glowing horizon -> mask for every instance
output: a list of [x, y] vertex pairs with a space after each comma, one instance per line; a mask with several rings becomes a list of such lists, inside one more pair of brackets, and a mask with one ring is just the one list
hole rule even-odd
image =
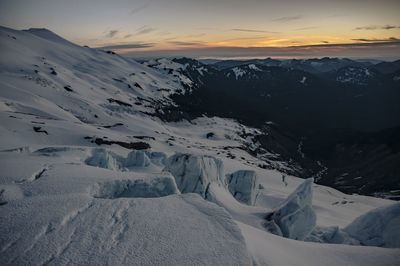
[[[175, 54], [201, 56], [209, 51], [215, 56], [218, 51], [225, 49], [231, 50], [231, 56], [245, 56], [255, 49], [266, 56], [285, 53], [281, 56], [304, 56], [316, 54], [326, 55], [372, 57], [397, 57], [400, 53], [400, 2], [392, 0], [373, 1], [369, 0], [361, 1], [351, 0], [347, 1], [303, 0], [299, 1], [283, 0], [277, 1], [267, 0], [263, 1], [259, 0], [242, 1], [236, 0], [195, 1], [191, 0], [178, 0], [96, 1], [92, 0], [78, 1], [61, 1], [41, 0], [37, 1], [3, 0], [0, 4], [0, 25], [20, 29], [34, 27], [42, 27], [47, 28], [75, 43], [95, 47], [107, 47], [120, 53], [132, 55]], [[316, 47], [318, 51], [309, 51]]]

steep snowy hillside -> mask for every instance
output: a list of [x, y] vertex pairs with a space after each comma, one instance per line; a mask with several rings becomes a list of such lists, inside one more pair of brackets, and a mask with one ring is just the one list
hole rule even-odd
[[[398, 224], [399, 202], [363, 196], [344, 194], [334, 189], [314, 184], [312, 179], [305, 180], [261, 167], [265, 162], [249, 153], [254, 143], [250, 137], [259, 133], [257, 129], [245, 126], [234, 120], [215, 117], [201, 117], [190, 121], [164, 122], [158, 118], [163, 106], [175, 104], [169, 95], [176, 93], [187, 94], [193, 84], [183, 82], [181, 69], [184, 64], [172, 65], [167, 59], [148, 66], [113, 53], [75, 45], [44, 29], [20, 31], [0, 27], [0, 170], [0, 265], [293, 265], [398, 265], [400, 253]], [[274, 160], [280, 170], [290, 167], [286, 162]], [[203, 74], [208, 70], [200, 66], [191, 70]], [[168, 66], [176, 76], [165, 73]]]

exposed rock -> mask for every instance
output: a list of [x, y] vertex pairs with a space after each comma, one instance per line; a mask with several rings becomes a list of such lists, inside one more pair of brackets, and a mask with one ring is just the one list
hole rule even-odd
[[48, 135], [48, 132], [46, 130], [42, 130], [42, 128], [40, 127], [33, 127], [34, 131], [40, 133], [46, 133], [44, 134]]
[[116, 123], [112, 125], [106, 125], [101, 127], [107, 128], [111, 128], [119, 126], [123, 126], [125, 124], [121, 123]]
[[110, 98], [106, 100], [110, 101], [108, 102], [111, 103], [116, 103], [122, 106], [131, 107], [132, 107], [132, 105], [128, 103], [124, 102], [123, 101], [111, 98]]
[[150, 149], [151, 147], [148, 143], [142, 142], [129, 142], [117, 141], [113, 141], [105, 140], [101, 138], [97, 138], [94, 140], [91, 141], [95, 143], [98, 145], [109, 145], [116, 144], [122, 147], [129, 149], [135, 150], [139, 150]]
[[64, 89], [69, 92], [73, 92], [73, 91], [70, 86], [71, 85], [68, 85], [64, 86]]
[[143, 90], [143, 88], [136, 82], [135, 81], [134, 86]]
[[214, 137], [215, 134], [212, 132], [210, 132], [206, 134], [206, 138], [208, 139]]

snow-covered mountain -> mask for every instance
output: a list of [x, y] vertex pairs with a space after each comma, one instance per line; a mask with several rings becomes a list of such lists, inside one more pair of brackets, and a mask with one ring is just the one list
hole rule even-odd
[[[206, 115], [233, 118], [246, 125], [258, 128], [261, 132], [251, 136], [254, 144], [248, 151], [264, 159], [264, 167], [274, 168], [305, 178], [312, 176], [316, 178], [318, 183], [334, 187], [344, 192], [371, 195], [394, 199], [400, 197], [400, 184], [396, 176], [400, 170], [398, 162], [400, 155], [399, 145], [400, 121], [400, 92], [397, 80], [398, 72], [387, 74], [382, 73], [373, 66], [352, 66], [366, 63], [343, 59], [327, 58], [319, 59], [279, 61], [270, 59], [262, 60], [257, 59], [242, 61], [221, 61], [211, 64], [204, 64], [196, 60], [185, 58], [151, 60], [143, 63], [162, 72], [174, 79], [182, 78], [181, 83], [191, 82], [185, 94], [172, 94], [174, 106], [164, 107], [158, 117], [168, 121], [178, 121], [182, 119], [193, 119]], [[299, 63], [306, 64], [317, 63], [323, 72], [311, 72], [295, 67]], [[289, 165], [284, 169], [273, 163], [274, 158]], [[153, 64], [157, 60], [164, 64]], [[175, 69], [170, 68], [166, 65], [174, 65]], [[392, 62], [394, 68], [397, 62]], [[179, 75], [173, 73], [178, 70]]]
[[336, 81], [343, 83], [350, 83], [355, 85], [364, 86], [368, 85], [374, 78], [377, 74], [370, 69], [363, 67], [346, 67], [339, 70], [337, 74], [336, 79]]
[[[0, 169], [0, 260], [2, 265], [48, 264], [53, 265], [331, 265], [397, 265], [400, 253], [399, 202], [364, 196], [344, 194], [332, 188], [314, 184], [312, 179], [306, 180], [280, 172], [292, 168], [288, 162], [279, 159], [271, 160], [275, 167], [261, 167], [277, 154], [265, 152], [262, 159], [252, 151], [259, 149], [254, 138], [262, 132], [257, 128], [244, 125], [233, 119], [205, 116], [190, 120], [167, 122], [161, 118], [166, 106], [175, 106], [173, 95], [187, 95], [197, 85], [192, 83], [194, 72], [205, 78], [212, 69], [202, 65], [191, 66], [165, 59], [142, 64], [110, 52], [74, 45], [44, 28], [19, 31], [0, 27], [1, 54], [0, 59]], [[253, 72], [259, 67], [247, 65]]]

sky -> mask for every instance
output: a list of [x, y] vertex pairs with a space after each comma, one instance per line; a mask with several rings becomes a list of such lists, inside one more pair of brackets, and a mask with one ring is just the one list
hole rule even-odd
[[257, 58], [264, 57], [291, 58], [333, 56], [363, 58], [375, 58], [392, 60], [400, 58], [400, 0], [228, 0], [116, 0], [112, 1], [98, 0], [0, 0], [0, 25], [16, 29], [39, 28], [46, 28], [75, 43], [92, 47], [103, 47], [120, 53], [137, 57], [186, 56], [198, 58]]

